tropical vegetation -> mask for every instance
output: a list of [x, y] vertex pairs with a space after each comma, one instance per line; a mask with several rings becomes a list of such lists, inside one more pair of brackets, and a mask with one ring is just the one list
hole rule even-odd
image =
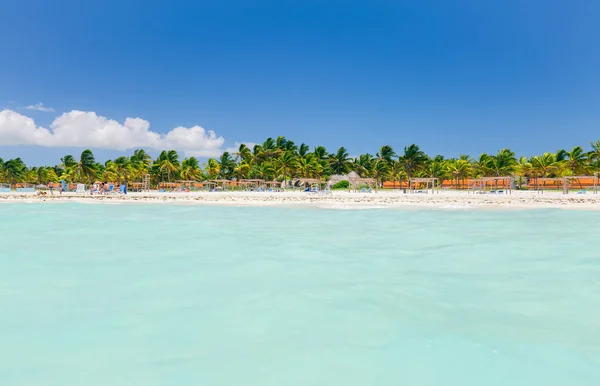
[[509, 149], [502, 149], [495, 154], [481, 154], [477, 158], [465, 155], [455, 158], [446, 158], [440, 155], [429, 156], [414, 143], [398, 151], [389, 145], [382, 146], [375, 154], [367, 153], [352, 157], [344, 146], [331, 152], [322, 146], [310, 147], [304, 143], [297, 145], [292, 141], [280, 136], [275, 139], [269, 138], [262, 143], [251, 147], [241, 144], [235, 152], [224, 152], [221, 156], [207, 159], [202, 165], [196, 157], [183, 158], [174, 150], [161, 151], [154, 160], [144, 149], [135, 150], [130, 156], [121, 156], [103, 163], [98, 162], [91, 150], [86, 149], [77, 157], [67, 153], [56, 166], [27, 166], [21, 158], [0, 159], [0, 183], [13, 185], [18, 183], [41, 184], [60, 181], [90, 184], [96, 180], [123, 183], [139, 181], [149, 177], [151, 185], [179, 180], [196, 181], [211, 179], [256, 179], [286, 181], [286, 185], [297, 178], [314, 178], [327, 179], [331, 176], [344, 174], [353, 171], [362, 177], [397, 183], [416, 177], [433, 177], [452, 181], [458, 186], [461, 180], [485, 176], [514, 176], [519, 187], [527, 180], [534, 177], [556, 177], [580, 175], [600, 175], [600, 141], [593, 142], [588, 150], [580, 146], [567, 150], [563, 149], [530, 157], [518, 157]]

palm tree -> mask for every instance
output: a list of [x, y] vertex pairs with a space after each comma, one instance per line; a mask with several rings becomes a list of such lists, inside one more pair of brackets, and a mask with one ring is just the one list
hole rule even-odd
[[228, 152], [224, 152], [219, 158], [218, 163], [219, 161], [220, 169], [219, 167], [220, 173], [220, 177], [225, 179], [229, 179], [231, 176], [235, 167], [235, 162], [234, 160]]
[[295, 155], [290, 151], [285, 151], [280, 157], [275, 160], [275, 165], [282, 171], [283, 179], [283, 186], [287, 188], [287, 172], [292, 170], [296, 168], [298, 164], [298, 161]]
[[283, 136], [278, 136], [275, 141], [275, 147], [280, 150], [284, 151], [287, 150], [287, 139]]
[[592, 152], [591, 150], [588, 154], [588, 159], [592, 161], [596, 161], [600, 160], [600, 140], [596, 140], [595, 142], [591, 142]]
[[148, 153], [144, 150], [142, 149], [138, 149], [133, 152], [133, 154], [130, 158], [131, 162], [134, 164], [141, 164], [147, 167], [151, 165], [152, 159]]
[[131, 177], [135, 178], [138, 182], [139, 181], [143, 180], [144, 176], [148, 174], [152, 161], [150, 155], [146, 153], [143, 149], [139, 149], [134, 151], [133, 155], [129, 159], [131, 167]]
[[480, 159], [479, 165], [483, 174], [487, 176], [494, 176], [496, 177], [510, 175], [516, 170], [517, 162], [514, 152], [508, 149], [502, 149], [493, 157], [483, 153]]
[[565, 163], [568, 168], [573, 176], [580, 174], [585, 174], [586, 170], [585, 169], [588, 159], [588, 154], [586, 154], [581, 146], [576, 146], [570, 151], [564, 153], [565, 157]]
[[390, 145], [385, 145], [380, 148], [380, 150], [376, 155], [378, 159], [383, 160], [389, 164], [393, 163], [393, 158], [396, 157], [396, 153]]
[[251, 167], [247, 162], [243, 161], [237, 164], [234, 170], [234, 175], [239, 179], [243, 179], [248, 177]]
[[351, 160], [347, 151], [345, 147], [340, 147], [336, 153], [328, 156], [330, 168], [334, 174], [345, 174], [349, 172]]
[[391, 165], [386, 160], [382, 158], [379, 158], [374, 161], [372, 171], [371, 170], [372, 175], [376, 180], [376, 182], [379, 187], [379, 183], [382, 182], [384, 176], [388, 175], [391, 168]]
[[161, 178], [164, 183], [164, 174], [167, 173], [168, 182], [171, 182], [171, 177], [178, 169], [180, 165], [178, 153], [174, 150], [167, 151], [162, 151], [157, 160], [158, 168], [161, 174]]
[[80, 177], [81, 181], [85, 181], [91, 184], [95, 178], [96, 172], [96, 163], [94, 155], [90, 149], [86, 149], [81, 153], [80, 160], [76, 165], [76, 174]]
[[280, 154], [282, 151], [276, 146], [276, 142], [271, 138], [269, 137], [260, 145], [255, 146], [256, 159], [263, 161], [273, 158]]
[[23, 180], [27, 172], [27, 168], [25, 164], [21, 158], [16, 158], [4, 162], [2, 169], [3, 170], [4, 178], [10, 185], [12, 185]]
[[100, 179], [107, 182], [110, 181], [116, 181], [120, 179], [117, 165], [115, 164], [113, 160], [106, 160], [104, 167], [97, 171], [97, 175]]
[[[404, 169], [403, 163], [398, 160], [396, 160], [392, 162], [391, 167], [389, 171], [389, 175], [393, 182], [394, 183], [393, 187], [395, 190], [396, 186], [396, 182], [400, 182], [399, 183], [406, 178], [406, 173]], [[401, 183], [400, 186], [401, 188]]]
[[415, 143], [409, 146], [404, 148], [404, 153], [399, 158], [399, 160], [403, 165], [408, 179], [411, 179], [416, 173], [424, 168], [428, 160], [427, 156]]
[[298, 173], [300, 177], [307, 178], [315, 177], [319, 176], [322, 171], [322, 168], [316, 157], [311, 152], [304, 157], [298, 158], [297, 169]]
[[68, 154], [61, 158], [61, 164], [60, 166], [64, 169], [65, 169], [77, 166], [77, 162], [75, 159], [72, 155]]
[[442, 159], [436, 158], [429, 163], [423, 170], [424, 176], [431, 178], [437, 178], [441, 181], [445, 179], [448, 173], [448, 169], [446, 161]]
[[213, 158], [210, 158], [204, 166], [204, 171], [207, 178], [208, 179], [213, 179], [217, 178], [220, 172], [220, 165], [218, 161]]
[[375, 163], [375, 159], [372, 155], [367, 153], [368, 154], [362, 154], [357, 158], [354, 161], [352, 166], [355, 172], [356, 172], [362, 177], [369, 177], [373, 174], [372, 171]]
[[459, 181], [467, 178], [471, 175], [472, 171], [472, 164], [468, 160], [461, 157], [461, 159], [448, 161], [446, 165], [447, 169], [450, 174], [456, 181], [456, 188], [460, 187]]
[[131, 176], [136, 172], [131, 162], [130, 157], [122, 156], [117, 158], [113, 161], [115, 168], [119, 186], [123, 181], [126, 185]]
[[311, 148], [307, 145], [303, 143], [302, 143], [299, 148], [298, 150], [298, 154], [300, 157], [304, 157], [309, 153], [310, 149]]
[[536, 156], [531, 158], [532, 170], [537, 176], [544, 178], [543, 185], [544, 189], [546, 184], [545, 178], [555, 173], [559, 170], [561, 162], [557, 160], [557, 154], [548, 152], [540, 156]]
[[199, 161], [194, 157], [190, 157], [184, 159], [181, 164], [180, 176], [184, 180], [198, 180], [201, 174], [201, 170], [200, 168]]
[[522, 185], [524, 180], [526, 180], [534, 175], [534, 171], [533, 166], [529, 159], [525, 157], [521, 157], [515, 169], [515, 173], [518, 177], [518, 188], [522, 190]]
[[271, 180], [273, 175], [274, 175], [275, 171], [271, 163], [269, 162], [264, 162], [252, 169], [252, 171], [255, 177], [266, 180]]
[[246, 163], [250, 163], [252, 157], [252, 153], [250, 149], [248, 148], [246, 144], [240, 144], [237, 152], [234, 153], [235, 157], [235, 162], [245, 161]]

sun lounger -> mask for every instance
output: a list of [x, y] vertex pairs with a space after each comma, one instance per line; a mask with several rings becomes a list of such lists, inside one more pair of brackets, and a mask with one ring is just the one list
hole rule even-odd
[[75, 193], [78, 194], [84, 194], [86, 193], [85, 189], [85, 185], [83, 184], [77, 184], [76, 190]]

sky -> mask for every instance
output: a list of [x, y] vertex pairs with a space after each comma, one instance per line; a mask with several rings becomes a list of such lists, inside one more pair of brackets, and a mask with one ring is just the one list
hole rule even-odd
[[325, 146], [332, 152], [342, 145], [353, 155], [376, 152], [381, 145], [391, 145], [398, 151], [415, 142], [430, 155], [441, 154], [449, 157], [467, 154], [494, 153], [505, 146], [524, 156], [581, 145], [600, 139], [600, 33], [600, 2], [589, 0], [468, 1], [432, 0], [406, 1], [226, 1], [139, 1], [3, 0], [0, 6], [0, 158], [6, 159], [19, 156], [32, 165], [59, 163], [59, 157], [91, 148], [100, 161], [128, 153], [141, 146], [155, 155], [163, 148], [174, 148], [184, 155], [204, 158], [217, 155], [242, 143], [254, 143], [282, 135], [297, 142]]

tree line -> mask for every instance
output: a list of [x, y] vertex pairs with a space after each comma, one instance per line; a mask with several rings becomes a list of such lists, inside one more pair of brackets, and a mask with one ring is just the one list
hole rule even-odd
[[224, 152], [219, 158], [209, 158], [202, 166], [196, 157], [181, 158], [175, 150], [163, 150], [155, 160], [143, 149], [136, 150], [129, 156], [123, 156], [101, 163], [97, 162], [92, 151], [88, 149], [84, 150], [78, 159], [69, 154], [60, 159], [60, 164], [51, 166], [27, 167], [20, 157], [4, 161], [0, 157], [0, 182], [11, 184], [21, 183], [42, 184], [63, 180], [70, 183], [92, 183], [97, 180], [121, 183], [140, 181], [149, 174], [151, 184], [181, 180], [200, 181], [210, 179], [254, 179], [289, 181], [295, 178], [316, 178], [327, 179], [332, 175], [354, 171], [362, 177], [373, 178], [380, 182], [385, 181], [401, 182], [415, 177], [431, 177], [458, 182], [469, 178], [487, 176], [515, 176], [519, 184], [531, 177], [559, 177], [571, 175], [600, 175], [600, 141], [592, 142], [589, 151], [578, 145], [570, 150], [560, 150], [531, 157], [518, 157], [509, 149], [503, 149], [494, 154], [481, 154], [477, 159], [464, 154], [457, 158], [446, 158], [440, 155], [429, 156], [415, 144], [404, 147], [402, 151], [397, 152], [389, 145], [382, 146], [375, 154], [362, 154], [352, 159], [344, 146], [331, 153], [322, 145], [311, 148], [304, 143], [297, 145], [281, 135], [275, 139], [269, 138], [261, 144], [250, 147], [243, 144], [234, 152]]

